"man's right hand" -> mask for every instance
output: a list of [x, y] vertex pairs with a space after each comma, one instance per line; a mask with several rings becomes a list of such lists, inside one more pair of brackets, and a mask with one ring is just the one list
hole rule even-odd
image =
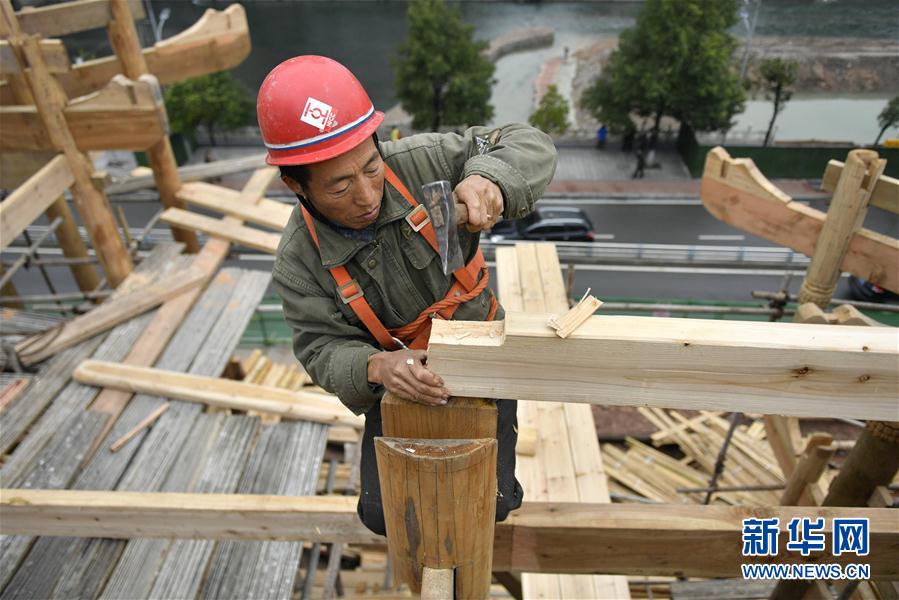
[[438, 405], [446, 404], [450, 392], [443, 387], [443, 381], [426, 367], [427, 352], [423, 350], [400, 350], [380, 352], [371, 356], [368, 361], [368, 382], [384, 385], [385, 389], [398, 397], [423, 404]]

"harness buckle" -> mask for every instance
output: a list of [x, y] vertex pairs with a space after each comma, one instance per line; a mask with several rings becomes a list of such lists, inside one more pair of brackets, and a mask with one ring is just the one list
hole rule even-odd
[[418, 204], [405, 218], [406, 221], [412, 229], [413, 231], [418, 232], [428, 224], [431, 220], [430, 216], [427, 212], [423, 204]]
[[364, 296], [364, 292], [355, 279], [351, 279], [350, 281], [342, 285], [337, 288], [342, 300], [343, 300], [344, 304], [349, 304], [355, 300]]

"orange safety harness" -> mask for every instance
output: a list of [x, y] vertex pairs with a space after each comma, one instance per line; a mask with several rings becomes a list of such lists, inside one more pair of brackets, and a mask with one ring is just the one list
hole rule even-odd
[[[480, 247], [474, 258], [466, 265], [453, 272], [454, 282], [445, 297], [423, 310], [415, 320], [399, 328], [387, 329], [376, 315], [366, 300], [362, 288], [342, 265], [329, 269], [344, 303], [349, 306], [383, 348], [393, 350], [402, 348], [425, 349], [429, 338], [432, 318], [451, 319], [458, 306], [479, 296], [489, 283], [489, 273]], [[414, 209], [404, 218], [412, 229], [422, 235], [433, 249], [438, 252], [436, 233], [425, 207], [418, 203], [392, 170], [385, 164], [385, 178]], [[317, 249], [320, 245], [312, 217], [302, 204], [301, 211]], [[497, 309], [497, 301], [491, 293], [491, 304], [487, 319], [492, 321]]]

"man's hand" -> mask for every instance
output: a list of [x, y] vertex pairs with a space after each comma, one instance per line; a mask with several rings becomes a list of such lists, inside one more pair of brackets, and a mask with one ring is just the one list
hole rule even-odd
[[465, 205], [468, 212], [468, 221], [466, 225], [469, 232], [475, 232], [492, 228], [501, 217], [504, 209], [504, 204], [502, 192], [499, 186], [485, 177], [475, 174], [467, 177], [458, 184], [453, 192], [454, 202]]
[[368, 382], [381, 384], [390, 392], [402, 398], [423, 404], [436, 405], [446, 404], [449, 394], [448, 390], [443, 388], [443, 381], [424, 366], [428, 354], [423, 350], [400, 350], [389, 352], [385, 351], [372, 355], [368, 361]]

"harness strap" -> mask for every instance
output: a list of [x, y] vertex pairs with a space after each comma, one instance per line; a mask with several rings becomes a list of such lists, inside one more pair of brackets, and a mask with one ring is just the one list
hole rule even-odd
[[[489, 281], [489, 275], [482, 251], [479, 247], [476, 254], [469, 263], [453, 272], [454, 282], [444, 298], [436, 302], [420, 313], [413, 322], [389, 331], [374, 312], [364, 297], [364, 291], [343, 265], [328, 269], [337, 286], [338, 292], [343, 302], [349, 306], [383, 348], [393, 350], [399, 349], [406, 339], [408, 348], [425, 349], [431, 332], [431, 318], [451, 319], [460, 305], [473, 299], [483, 292]], [[411, 228], [420, 233], [434, 250], [439, 253], [435, 230], [423, 205], [419, 204], [391, 169], [384, 163], [385, 177], [414, 209], [405, 217]], [[302, 203], [300, 209], [316, 248], [320, 247], [313, 219]], [[498, 307], [495, 297], [491, 294], [491, 305], [487, 319], [492, 320]]]

